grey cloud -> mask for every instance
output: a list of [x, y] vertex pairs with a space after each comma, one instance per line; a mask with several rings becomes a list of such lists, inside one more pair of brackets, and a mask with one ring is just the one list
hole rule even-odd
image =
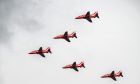
[[3, 43], [8, 41], [11, 36], [11, 32], [9, 30], [7, 26], [8, 24], [8, 20], [11, 10], [11, 8], [6, 6], [9, 5], [9, 4], [7, 0], [3, 1], [5, 0], [1, 0], [0, 3], [0, 19], [1, 17], [0, 22], [0, 43]]
[[125, 0], [125, 2], [130, 4], [134, 6], [137, 10], [138, 11], [140, 11], [140, 0]]
[[12, 34], [6, 27], [6, 26], [1, 24], [0, 27], [0, 42], [4, 43], [5, 42], [6, 42], [10, 39]]
[[0, 0], [0, 19], [1, 17], [0, 22], [0, 43], [4, 43], [9, 41], [9, 39], [13, 36], [10, 36], [15, 34], [15, 32], [14, 31], [10, 31], [15, 29], [15, 27], [18, 29], [22, 29], [29, 32], [32, 32], [42, 28], [42, 24], [39, 19], [41, 15], [41, 11], [43, 10], [43, 6], [49, 4], [47, 3], [51, 3], [47, 0], [48, 1], [42, 0], [43, 1], [35, 0]]

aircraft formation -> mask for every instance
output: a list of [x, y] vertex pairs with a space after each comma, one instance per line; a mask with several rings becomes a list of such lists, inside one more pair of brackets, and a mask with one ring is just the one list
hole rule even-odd
[[[69, 34], [68, 31], [66, 31], [62, 34], [58, 35], [53, 38], [54, 39], [63, 39], [68, 42], [72, 42], [70, 40], [70, 38], [77, 38], [76, 32], [73, 32]], [[92, 14], [91, 15], [89, 10], [87, 13], [79, 16], [75, 17], [75, 19], [85, 19], [91, 23], [92, 23], [92, 18], [99, 18], [98, 12], [95, 12]], [[85, 68], [85, 65], [83, 61], [82, 61], [78, 64], [75, 62], [74, 62], [71, 64], [66, 65], [63, 67], [61, 68], [66, 69], [72, 69], [78, 72], [79, 71], [78, 68]], [[43, 50], [43, 49], [41, 46], [38, 50], [34, 50], [28, 53], [29, 54], [37, 54], [41, 56], [41, 57], [45, 57], [45, 53], [49, 53], [52, 54], [51, 48], [49, 47]], [[116, 77], [123, 77], [122, 71], [120, 71], [116, 73], [115, 73], [114, 69], [111, 73], [107, 74], [101, 76], [101, 78], [110, 78], [114, 80], [115, 82], [117, 80]]]

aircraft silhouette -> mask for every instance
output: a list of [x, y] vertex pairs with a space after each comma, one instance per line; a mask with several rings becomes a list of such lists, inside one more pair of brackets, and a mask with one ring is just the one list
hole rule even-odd
[[53, 38], [56, 39], [64, 39], [68, 42], [70, 42], [70, 39], [68, 38], [75, 38], [73, 37], [77, 38], [76, 33], [74, 32], [70, 34], [69, 35], [67, 31], [63, 34], [59, 35]]
[[119, 76], [123, 77], [122, 72], [120, 71], [116, 73], [114, 72], [116, 71], [112, 71], [110, 74], [106, 74], [100, 77], [103, 78], [111, 78], [115, 81], [116, 81], [116, 77], [121, 77]]
[[95, 17], [99, 18], [98, 12], [96, 12], [92, 14], [91, 15], [89, 10], [86, 14], [82, 15], [79, 16], [74, 19], [85, 19], [92, 23], [91, 17], [92, 18], [97, 18]]
[[70, 64], [63, 67], [63, 69], [69, 69], [67, 68], [74, 69], [76, 71], [80, 71], [76, 68], [80, 68], [84, 67], [85, 69], [84, 62], [82, 62], [78, 64], [75, 63], [77, 62], [73, 62], [73, 64]]
[[43, 57], [45, 57], [44, 53], [52, 53], [50, 47], [49, 47], [44, 50], [43, 51], [42, 47], [40, 47], [39, 50], [35, 50], [29, 53], [30, 54], [38, 54]]

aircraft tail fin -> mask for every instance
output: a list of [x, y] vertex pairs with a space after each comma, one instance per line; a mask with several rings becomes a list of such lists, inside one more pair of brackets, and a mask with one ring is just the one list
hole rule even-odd
[[84, 62], [81, 62], [80, 65], [85, 68]]
[[96, 12], [96, 17], [99, 18], [98, 12]]
[[77, 38], [76, 32], [73, 32], [71, 35], [76, 38]]
[[49, 47], [45, 50], [48, 50], [49, 53], [52, 53], [50, 47]]
[[123, 77], [123, 75], [121, 71], [119, 71], [118, 74], [119, 75], [122, 77]]

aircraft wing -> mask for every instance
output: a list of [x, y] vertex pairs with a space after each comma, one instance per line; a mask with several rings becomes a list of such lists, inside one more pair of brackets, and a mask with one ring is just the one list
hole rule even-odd
[[89, 17], [90, 16], [90, 12], [88, 11], [85, 16], [85, 17]]
[[112, 71], [110, 75], [113, 76], [114, 76], [114, 71]]
[[64, 34], [64, 39], [69, 42], [70, 42], [69, 37], [68, 39], [68, 34], [67, 30]]
[[90, 12], [88, 11], [85, 16], [86, 20], [89, 20], [87, 21], [92, 22], [91, 18], [90, 17]]
[[41, 52], [42, 52], [42, 47], [40, 47], [38, 51]]
[[113, 77], [111, 77], [115, 82], [116, 80], [116, 79], [113, 75]]
[[72, 64], [72, 68], [76, 71], [78, 71], [78, 70], [76, 66], [76, 62], [75, 62]]
[[45, 57], [44, 53], [39, 53], [39, 55], [42, 55], [40, 56]]
[[70, 42], [69, 38], [65, 38], [66, 41]]
[[68, 36], [68, 32], [67, 31], [64, 33], [64, 37], [67, 37]]
[[91, 18], [86, 18], [86, 20], [89, 20], [87, 21], [92, 22]]
[[76, 71], [80, 71], [77, 69], [77, 67], [72, 68]]
[[116, 81], [115, 74], [114, 76], [114, 71], [112, 71], [110, 75], [111, 75], [111, 78], [115, 81]]

